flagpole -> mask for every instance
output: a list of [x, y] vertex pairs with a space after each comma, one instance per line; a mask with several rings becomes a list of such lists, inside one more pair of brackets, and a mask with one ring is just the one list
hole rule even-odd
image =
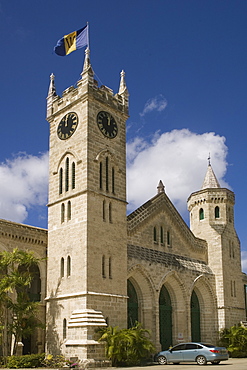
[[88, 48], [90, 51], [89, 38], [89, 22], [87, 22], [87, 36], [88, 44]]

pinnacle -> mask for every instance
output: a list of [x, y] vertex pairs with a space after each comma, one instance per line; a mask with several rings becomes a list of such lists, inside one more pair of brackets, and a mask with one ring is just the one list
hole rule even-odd
[[218, 181], [210, 163], [209, 162], [207, 170], [201, 190], [209, 188], [220, 188], [220, 185]]

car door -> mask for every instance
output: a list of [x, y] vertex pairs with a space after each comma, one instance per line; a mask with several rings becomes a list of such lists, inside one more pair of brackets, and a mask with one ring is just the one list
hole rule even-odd
[[183, 361], [189, 361], [187, 362], [194, 361], [195, 361], [196, 356], [197, 358], [198, 350], [198, 345], [193, 343], [188, 343], [185, 345], [185, 349], [183, 351]]
[[183, 351], [185, 348], [185, 344], [181, 344], [173, 347], [170, 351], [169, 361], [172, 362], [179, 362], [183, 361]]

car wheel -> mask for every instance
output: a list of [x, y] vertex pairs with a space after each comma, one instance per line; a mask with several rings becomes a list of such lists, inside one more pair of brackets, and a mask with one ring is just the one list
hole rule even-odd
[[220, 363], [220, 361], [212, 361], [212, 364], [216, 365]]
[[160, 365], [166, 365], [167, 363], [167, 358], [165, 356], [161, 355], [162, 356], [159, 356], [157, 360]]
[[201, 355], [199, 355], [196, 359], [197, 364], [200, 365], [206, 365], [207, 363], [207, 361], [205, 357]]

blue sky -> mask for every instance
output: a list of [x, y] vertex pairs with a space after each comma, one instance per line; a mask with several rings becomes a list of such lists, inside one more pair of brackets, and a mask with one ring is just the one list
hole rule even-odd
[[246, 70], [247, 48], [247, 2], [236, 0], [136, 0], [114, 1], [110, 0], [70, 1], [0, 0], [1, 57], [0, 61], [1, 89], [0, 109], [1, 113], [0, 182], [0, 217], [41, 227], [47, 227], [47, 176], [49, 127], [46, 121], [46, 100], [50, 74], [54, 73], [57, 92], [61, 96], [62, 91], [78, 81], [84, 60], [84, 49], [79, 50], [65, 57], [56, 56], [52, 50], [58, 39], [64, 35], [82, 27], [88, 22], [90, 26], [90, 39], [91, 61], [97, 80], [117, 92], [121, 70], [125, 69], [127, 86], [130, 94], [130, 117], [127, 123], [128, 198], [130, 211], [156, 194], [156, 188], [160, 179], [164, 182], [168, 194], [187, 222], [186, 200], [192, 192], [200, 189], [206, 171], [208, 155], [210, 151], [212, 166], [220, 183], [234, 191], [236, 196], [235, 225], [240, 238], [243, 252], [243, 267], [247, 272], [246, 191], [247, 185], [246, 166], [247, 148], [246, 144], [247, 124], [247, 74]]

